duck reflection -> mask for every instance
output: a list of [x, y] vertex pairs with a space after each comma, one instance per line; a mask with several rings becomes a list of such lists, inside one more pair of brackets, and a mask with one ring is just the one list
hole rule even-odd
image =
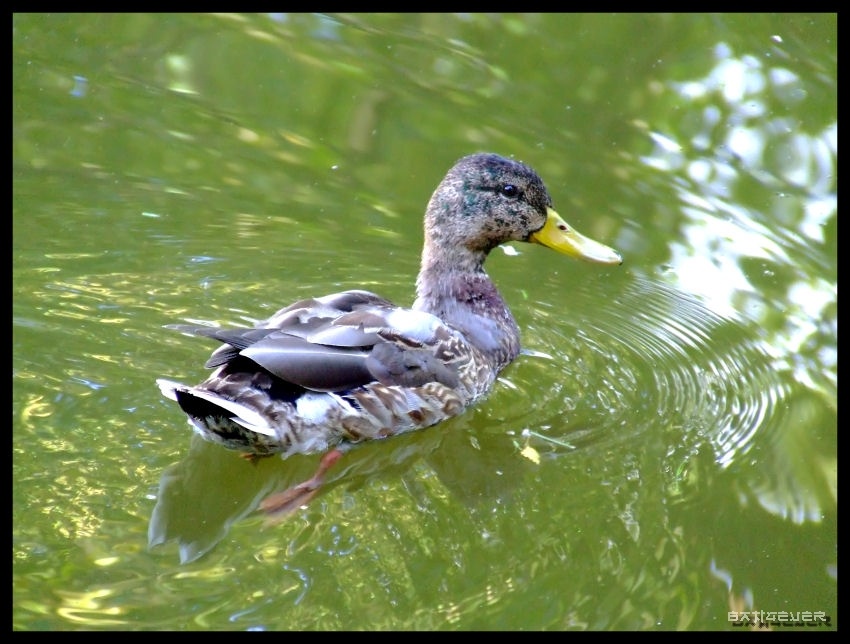
[[[154, 548], [176, 541], [181, 564], [190, 563], [204, 556], [226, 537], [232, 525], [251, 516], [263, 516], [266, 528], [292, 516], [292, 511], [276, 512], [268, 509], [268, 502], [313, 471], [320, 457], [300, 456], [283, 460], [274, 456], [251, 461], [194, 435], [185, 457], [165, 470], [160, 478], [157, 500], [149, 523], [148, 546]], [[416, 479], [422, 471], [414, 466], [420, 459], [435, 473], [444, 489], [469, 508], [511, 495], [514, 486], [531, 463], [517, 456], [512, 441], [502, 433], [474, 432], [465, 418], [458, 418], [443, 426], [356, 447], [335, 467], [309, 503], [314, 508], [318, 497], [325, 496], [342, 484], [350, 491], [356, 491], [375, 479], [391, 481], [401, 478], [410, 494], [417, 495]]]

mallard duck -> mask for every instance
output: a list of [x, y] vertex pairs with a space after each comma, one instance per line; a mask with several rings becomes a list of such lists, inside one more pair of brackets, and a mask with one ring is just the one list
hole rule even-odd
[[203, 383], [193, 387], [161, 378], [157, 382], [164, 396], [177, 402], [202, 437], [251, 456], [325, 453], [315, 475], [265, 505], [266, 509], [291, 509], [305, 503], [320, 486], [327, 471], [350, 445], [427, 427], [457, 415], [489, 391], [500, 372], [520, 354], [520, 332], [513, 315], [483, 266], [489, 252], [507, 241], [535, 242], [570, 256], [602, 264], [621, 264], [619, 253], [574, 231], [553, 209], [552, 200], [540, 176], [526, 164], [491, 153], [478, 153], [460, 159], [448, 172], [430, 198], [424, 217], [424, 242], [414, 304], [407, 309], [366, 290], [351, 290], [295, 302], [253, 328], [219, 328], [173, 325], [179, 331], [221, 341], [204, 366], [216, 369]]

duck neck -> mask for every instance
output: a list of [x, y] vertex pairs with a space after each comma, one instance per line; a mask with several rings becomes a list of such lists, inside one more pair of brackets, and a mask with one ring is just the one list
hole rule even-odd
[[520, 347], [519, 328], [501, 295], [482, 267], [486, 253], [470, 253], [459, 261], [444, 261], [429, 255], [423, 255], [422, 266], [417, 281], [417, 297], [412, 308], [431, 313], [461, 332], [470, 342], [490, 358], [496, 368], [501, 369], [518, 356]]

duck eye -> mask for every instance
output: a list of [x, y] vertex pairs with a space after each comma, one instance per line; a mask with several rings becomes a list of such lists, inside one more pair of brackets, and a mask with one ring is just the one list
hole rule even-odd
[[515, 198], [519, 196], [520, 192], [516, 186], [512, 184], [504, 184], [500, 189], [501, 194], [507, 197], [511, 198]]

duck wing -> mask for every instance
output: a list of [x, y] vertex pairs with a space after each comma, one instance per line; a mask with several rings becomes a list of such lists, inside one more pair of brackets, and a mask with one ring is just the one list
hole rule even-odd
[[396, 307], [383, 298], [365, 291], [347, 291], [323, 297], [300, 301], [283, 309], [256, 328], [216, 328], [176, 325], [170, 327], [185, 333], [217, 339], [224, 344], [212, 354], [206, 364], [208, 368], [223, 367], [228, 373], [249, 371], [253, 363], [283, 381], [317, 392], [341, 392], [376, 381], [386, 385], [416, 386], [435, 381], [454, 388], [459, 382], [457, 371], [443, 359], [445, 352], [440, 344], [456, 340], [456, 335], [437, 318], [429, 313]]

